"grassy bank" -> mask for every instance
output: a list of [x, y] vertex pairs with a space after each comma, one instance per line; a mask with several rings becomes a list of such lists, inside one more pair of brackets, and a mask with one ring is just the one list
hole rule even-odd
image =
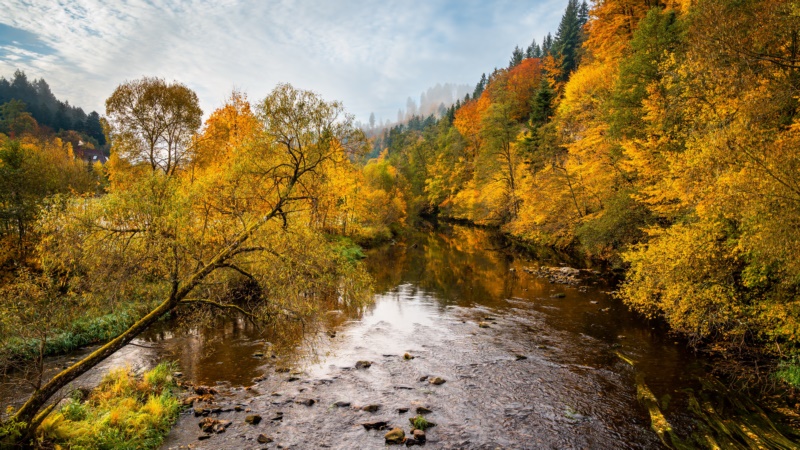
[[107, 374], [101, 384], [84, 398], [79, 394], [68, 400], [65, 405], [45, 419], [37, 431], [37, 439], [41, 445], [54, 448], [76, 449], [152, 449], [158, 447], [177, 419], [181, 406], [176, 394], [177, 387], [171, 375], [175, 368], [173, 363], [162, 363], [140, 377], [136, 377], [127, 369], [117, 369]]
[[[44, 346], [44, 356], [50, 356], [68, 353], [82, 347], [93, 344], [105, 342], [119, 335], [135, 322], [137, 316], [131, 311], [121, 311], [97, 317], [82, 318], [72, 323], [70, 327], [57, 334], [46, 342]], [[41, 342], [37, 339], [30, 340], [10, 339], [0, 351], [3, 355], [3, 359], [7, 362], [15, 362], [31, 360], [39, 356]]]

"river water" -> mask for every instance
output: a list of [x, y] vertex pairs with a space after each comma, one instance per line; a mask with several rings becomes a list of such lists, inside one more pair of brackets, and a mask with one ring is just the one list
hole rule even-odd
[[[409, 420], [420, 406], [430, 410], [425, 419], [437, 425], [427, 431], [426, 447], [437, 449], [623, 449], [666, 448], [651, 424], [651, 413], [642, 397], [652, 397], [679, 440], [692, 449], [701, 441], [724, 448], [747, 448], [760, 442], [766, 448], [794, 448], [792, 431], [771, 429], [768, 437], [736, 438], [730, 427], [756, 430], [751, 415], [765, 417], [757, 406], [717, 385], [707, 370], [708, 362], [690, 351], [659, 324], [634, 315], [608, 292], [613, 289], [597, 271], [581, 270], [578, 285], [558, 284], [529, 270], [540, 266], [581, 265], [554, 254], [535, 255], [514, 248], [491, 231], [449, 224], [370, 251], [366, 263], [375, 280], [374, 303], [362, 311], [331, 311], [314, 332], [277, 334], [256, 329], [241, 321], [229, 320], [205, 330], [179, 330], [166, 321], [120, 352], [93, 374], [124, 363], [138, 370], [166, 357], [177, 361], [185, 381], [212, 386], [219, 391], [210, 404], [198, 403], [194, 406], [218, 411], [210, 416], [233, 422], [224, 433], [205, 435], [191, 409], [183, 413], [162, 448], [254, 449], [265, 448], [312, 448], [359, 449], [385, 448], [384, 430], [366, 430], [363, 423], [378, 422], [410, 432]], [[246, 415], [258, 414], [264, 419], [256, 425], [244, 423]], [[83, 382], [91, 384], [99, 375], [88, 375]], [[446, 381], [441, 385], [429, 383], [435, 376]], [[258, 443], [259, 434], [273, 442]], [[57, 366], [71, 357], [53, 360]], [[359, 368], [359, 360], [372, 363]]]

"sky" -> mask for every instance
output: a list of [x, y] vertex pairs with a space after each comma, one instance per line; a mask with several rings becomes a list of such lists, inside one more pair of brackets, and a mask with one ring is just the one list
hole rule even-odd
[[17, 68], [24, 71], [29, 79], [44, 78], [58, 99], [104, 114], [104, 102], [118, 84], [144, 76], [155, 76], [184, 83], [196, 92], [206, 116], [225, 101], [234, 89], [246, 92], [252, 101], [265, 97], [278, 83], [287, 82], [299, 88], [315, 91], [328, 100], [340, 100], [359, 121], [366, 122], [371, 111], [380, 119], [395, 121], [398, 109], [405, 109], [408, 96], [419, 102], [420, 93], [437, 83], [476, 84], [482, 74], [507, 65], [515, 45], [525, 48], [534, 38], [539, 42], [548, 31], [554, 33], [568, 0], [212, 0], [0, 0], [0, 75], [10, 79]]

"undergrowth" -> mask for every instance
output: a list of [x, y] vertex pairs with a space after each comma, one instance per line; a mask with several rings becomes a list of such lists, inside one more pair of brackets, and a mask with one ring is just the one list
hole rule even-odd
[[91, 449], [153, 449], [158, 447], [178, 417], [181, 406], [175, 392], [177, 388], [172, 376], [175, 367], [174, 363], [162, 363], [140, 377], [136, 377], [129, 369], [116, 369], [107, 374], [99, 386], [90, 393], [87, 398], [81, 398], [80, 393], [68, 400], [66, 404], [46, 418], [37, 430], [37, 439], [41, 446], [74, 450]]
[[782, 381], [796, 389], [800, 389], [800, 360], [796, 359], [791, 359], [793, 360], [784, 361], [779, 364], [774, 376], [779, 380]]
[[[122, 311], [97, 317], [84, 318], [76, 321], [67, 329], [48, 340], [45, 345], [44, 356], [50, 356], [68, 353], [79, 348], [89, 345], [110, 340], [127, 330], [135, 321], [136, 317], [129, 311]], [[39, 354], [39, 340], [29, 340], [11, 339], [0, 350], [5, 357], [7, 361], [24, 361], [36, 358]]]

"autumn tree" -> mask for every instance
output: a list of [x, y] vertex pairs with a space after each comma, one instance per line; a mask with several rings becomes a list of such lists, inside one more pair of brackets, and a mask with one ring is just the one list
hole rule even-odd
[[113, 141], [113, 152], [120, 158], [126, 159], [132, 164], [145, 163], [154, 171], [160, 170], [168, 175], [172, 175], [187, 162], [192, 136], [201, 125], [202, 114], [196, 94], [186, 86], [180, 83], [168, 83], [159, 78], [144, 77], [138, 80], [130, 81], [118, 86], [106, 102], [106, 113], [110, 122]]
[[[258, 122], [244, 134], [233, 133], [217, 136], [218, 142], [230, 141], [223, 162], [203, 162], [192, 173], [157, 170], [139, 173], [125, 189], [113, 188], [104, 198], [75, 200], [50, 210], [38, 225], [45, 238], [40, 245], [42, 273], [22, 286], [11, 285], [0, 293], [4, 304], [19, 295], [20, 306], [52, 301], [71, 305], [71, 310], [91, 314], [126, 305], [137, 313], [138, 319], [131, 327], [49, 380], [35, 379], [33, 395], [4, 423], [5, 441], [21, 442], [52, 410], [51, 397], [67, 384], [116, 351], [164, 315], [178, 309], [189, 311], [188, 317], [210, 310], [242, 315], [257, 322], [283, 319], [313, 312], [324, 298], [343, 305], [357, 302], [365, 279], [357, 268], [339, 257], [316, 231], [308, 227], [305, 213], [315, 179], [325, 163], [341, 159], [359, 147], [359, 132], [337, 102], [325, 102], [315, 94], [281, 84], [255, 108]], [[29, 307], [3, 311], [3, 324], [24, 321]], [[245, 115], [249, 107], [236, 99], [231, 102], [236, 115]], [[250, 295], [240, 299], [234, 294], [242, 283], [250, 286]], [[4, 327], [0, 332], [0, 348], [12, 338]], [[62, 288], [50, 291], [48, 279], [62, 280]], [[42, 319], [30, 327], [57, 326]], [[148, 117], [147, 110], [136, 110]], [[154, 123], [154, 129], [166, 128]]]

